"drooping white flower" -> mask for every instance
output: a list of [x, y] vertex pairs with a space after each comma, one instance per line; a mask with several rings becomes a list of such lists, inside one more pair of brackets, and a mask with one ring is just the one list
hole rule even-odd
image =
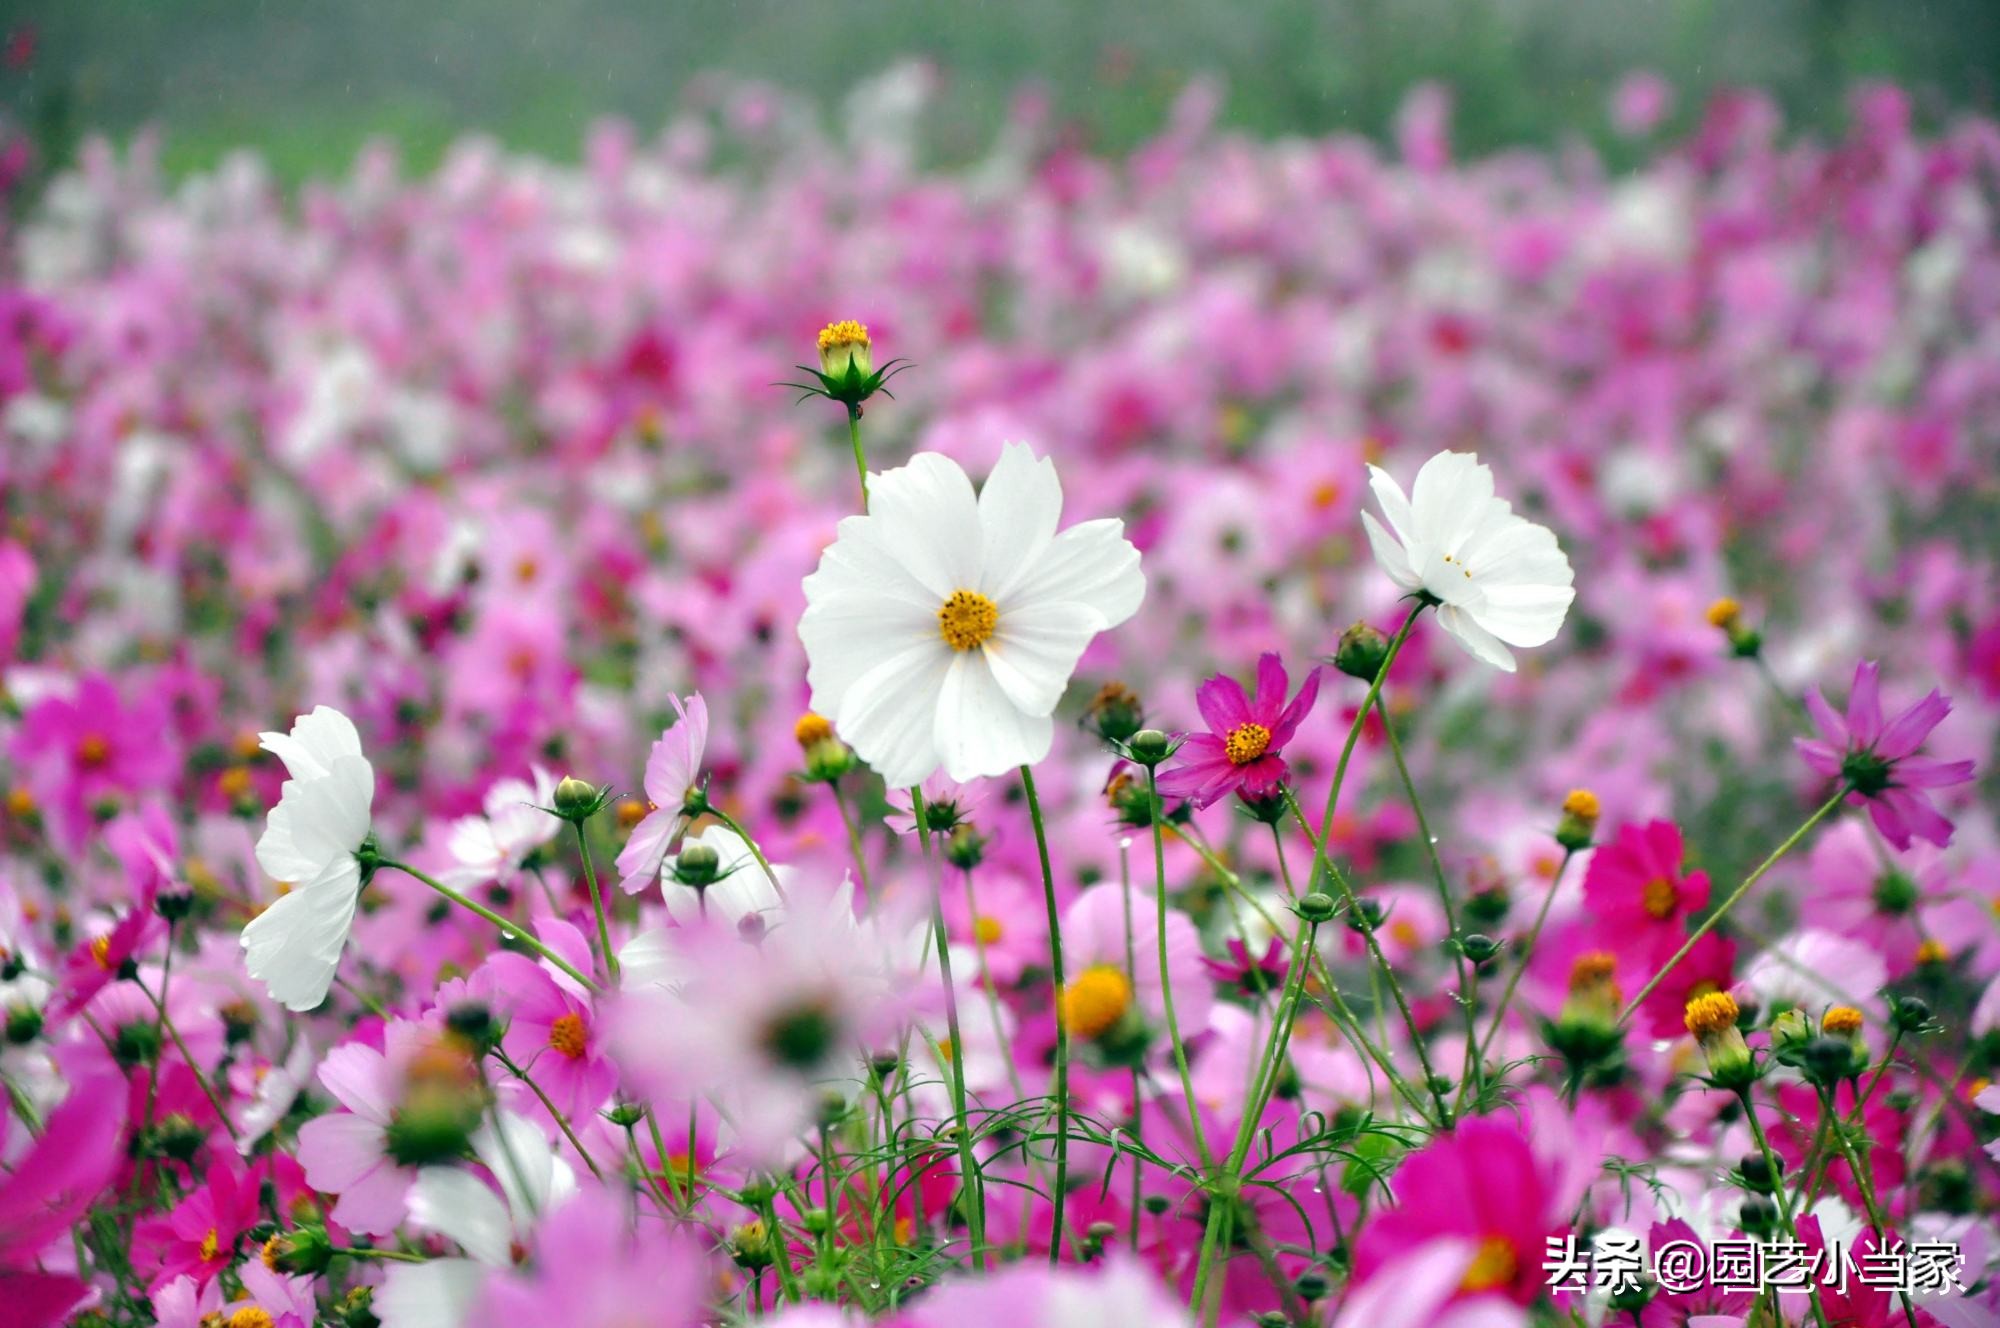
[[246, 926], [240, 937], [249, 974], [265, 984], [273, 999], [294, 1011], [308, 1011], [324, 1001], [352, 926], [361, 883], [361, 865], [357, 854], [368, 837], [374, 789], [373, 768], [361, 753], [359, 737], [352, 722], [338, 710], [323, 705], [296, 720], [289, 734], [261, 733], [262, 746], [280, 757], [291, 775], [256, 847], [256, 859], [267, 874], [291, 887]]
[[1063, 495], [1053, 464], [1021, 444], [1009, 444], [979, 494], [956, 462], [931, 452], [869, 479], [870, 512], [841, 520], [837, 537], [804, 585], [808, 606], [798, 629], [808, 657], [813, 710], [832, 719], [841, 736], [894, 788], [918, 784], [941, 766], [956, 781], [998, 774], [1045, 758], [1052, 741], [1052, 713], [1090, 639], [1134, 614], [1146, 590], [1138, 555], [1117, 519], [1091, 520], [1057, 533]]
[[473, 1150], [500, 1188], [498, 1194], [481, 1176], [460, 1167], [425, 1167], [409, 1193], [410, 1225], [447, 1236], [470, 1257], [392, 1264], [373, 1306], [384, 1328], [457, 1328], [468, 1320], [490, 1271], [512, 1268], [514, 1248], [527, 1245], [538, 1218], [577, 1190], [574, 1174], [535, 1124], [511, 1112], [500, 1112], [497, 1127], [489, 1122], [472, 1137]]
[[1441, 452], [1420, 468], [1410, 496], [1382, 469], [1370, 466], [1370, 484], [1389, 529], [1365, 512], [1362, 518], [1378, 565], [1405, 591], [1427, 593], [1438, 601], [1439, 623], [1476, 657], [1510, 673], [1516, 667], [1510, 647], [1538, 647], [1555, 637], [1574, 598], [1573, 571], [1551, 531], [1515, 514], [1510, 503], [1495, 496], [1492, 471], [1470, 454]]

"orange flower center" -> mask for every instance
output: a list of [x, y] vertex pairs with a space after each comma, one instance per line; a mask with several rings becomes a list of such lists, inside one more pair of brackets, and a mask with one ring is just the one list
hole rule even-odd
[[107, 739], [100, 734], [92, 733], [82, 738], [78, 744], [76, 752], [78, 763], [87, 768], [101, 767], [109, 759], [110, 747]]
[[219, 1249], [219, 1234], [217, 1228], [211, 1227], [204, 1236], [199, 1247], [200, 1258], [205, 1262], [214, 1260], [217, 1256]]
[[1506, 1238], [1497, 1235], [1487, 1237], [1481, 1241], [1476, 1255], [1461, 1281], [1460, 1290], [1467, 1294], [1478, 1294], [1511, 1284], [1518, 1274], [1518, 1263], [1513, 1246]]
[[1655, 877], [1645, 883], [1642, 892], [1642, 905], [1647, 914], [1656, 919], [1664, 920], [1673, 914], [1679, 903], [1678, 889], [1672, 880], [1664, 877]]
[[1253, 722], [1247, 722], [1237, 726], [1230, 731], [1225, 740], [1225, 754], [1232, 765], [1243, 766], [1263, 756], [1270, 746], [1271, 731], [1264, 726]]
[[110, 936], [106, 935], [93, 938], [89, 943], [89, 950], [93, 959], [101, 969], [109, 971], [112, 966], [109, 959], [111, 940]]
[[585, 1054], [587, 1044], [585, 1024], [580, 1015], [566, 1012], [551, 1024], [548, 1041], [552, 1048], [572, 1060], [579, 1059]]
[[993, 945], [1003, 938], [1004, 932], [1002, 923], [996, 918], [984, 914], [976, 918], [974, 925], [974, 934], [981, 945]]

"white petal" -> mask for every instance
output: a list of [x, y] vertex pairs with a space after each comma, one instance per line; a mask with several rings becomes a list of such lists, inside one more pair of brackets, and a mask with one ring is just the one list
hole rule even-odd
[[859, 591], [830, 596], [809, 604], [797, 627], [808, 658], [808, 676], [813, 708], [825, 716], [836, 717], [853, 685], [884, 661], [885, 654], [934, 645], [943, 647], [937, 615], [943, 599], [918, 607], [890, 597]]
[[259, 735], [262, 746], [280, 757], [293, 779], [315, 778], [329, 772], [334, 761], [341, 756], [360, 756], [362, 752], [359, 736], [351, 720], [338, 710], [322, 705], [296, 719], [289, 734], [266, 732]]
[[[942, 570], [932, 566], [934, 560], [924, 556], [917, 565], [905, 561], [908, 550], [890, 545], [884, 526], [871, 516], [851, 516], [840, 520], [835, 541], [825, 549], [817, 569], [803, 580], [802, 587], [809, 606], [831, 596], [856, 592], [898, 600], [923, 612], [933, 612], [956, 586], [946, 586]], [[919, 566], [931, 570], [920, 573]]]
[[1417, 542], [1439, 546], [1447, 553], [1456, 553], [1456, 541], [1470, 536], [1495, 494], [1492, 472], [1477, 461], [1476, 456], [1446, 451], [1432, 456], [1419, 471], [1411, 493], [1412, 532]]
[[939, 758], [932, 738], [943, 679], [955, 653], [941, 638], [934, 638], [896, 650], [848, 688], [832, 718], [841, 736], [893, 789], [917, 785], [936, 770]]
[[1102, 617], [1091, 607], [1074, 601], [1010, 608], [1001, 614], [994, 637], [984, 646], [985, 661], [1002, 690], [1015, 707], [1033, 717], [1050, 715], [1067, 687], [1080, 657], [1102, 625]]
[[413, 1224], [449, 1237], [474, 1259], [492, 1268], [506, 1267], [511, 1261], [512, 1226], [506, 1202], [488, 1186], [466, 1169], [439, 1166], [423, 1168], [408, 1194], [409, 1218]]
[[1052, 742], [1053, 723], [1046, 715], [1032, 716], [1016, 706], [1000, 686], [980, 652], [964, 652], [951, 662], [936, 709], [935, 745], [948, 777], [957, 781], [1002, 774], [1024, 764], [1034, 764], [1046, 757]]
[[1422, 583], [1413, 568], [1408, 554], [1403, 547], [1371, 514], [1363, 512], [1362, 519], [1375, 559], [1381, 568], [1400, 589], [1410, 592], [1421, 587]]
[[276, 879], [296, 882], [319, 874], [331, 862], [358, 849], [368, 833], [374, 786], [373, 769], [364, 757], [345, 755], [334, 758], [326, 774], [316, 778], [288, 780], [283, 786], [279, 805], [272, 812], [257, 851], [260, 864]]
[[483, 1288], [487, 1273], [479, 1263], [460, 1259], [437, 1259], [422, 1263], [394, 1263], [389, 1266], [384, 1283], [373, 1298], [372, 1307], [383, 1328], [463, 1328]]
[[1398, 542], [1407, 545], [1415, 539], [1415, 525], [1408, 498], [1400, 485], [1387, 471], [1371, 464], [1368, 468], [1371, 491]]
[[533, 1218], [547, 1211], [551, 1204], [569, 1195], [575, 1188], [574, 1174], [556, 1153], [550, 1141], [539, 1126], [516, 1113], [502, 1111], [497, 1130], [490, 1121], [474, 1135], [472, 1147], [501, 1185], [517, 1231], [526, 1232]]
[[934, 594], [939, 605], [956, 590], [978, 586], [983, 545], [979, 511], [971, 482], [957, 463], [938, 453], [919, 453], [902, 467], [870, 477], [868, 524], [884, 550]]
[[265, 984], [272, 998], [297, 1013], [313, 1009], [325, 999], [351, 928], [359, 893], [359, 864], [350, 856], [332, 863], [323, 875], [279, 898], [244, 928], [239, 941], [246, 952], [246, 968], [250, 975]]
[[1438, 618], [1441, 625], [1476, 657], [1506, 672], [1514, 672], [1516, 667], [1512, 653], [1494, 636], [1478, 625], [1470, 614], [1457, 606], [1445, 605], [1438, 610]]
[[1117, 626], [1135, 614], [1145, 595], [1145, 580], [1138, 550], [1123, 536], [1123, 522], [1112, 518], [1082, 522], [1056, 536], [1004, 597], [995, 598], [1003, 617], [1011, 610], [1038, 604], [1058, 602], [1081, 603], [1093, 609], [1103, 618], [1098, 631]]
[[983, 536], [982, 583], [974, 587], [999, 603], [1005, 603], [1015, 583], [1031, 570], [1055, 534], [1062, 507], [1062, 490], [1052, 458], [1037, 459], [1026, 444], [1005, 444], [1000, 459], [979, 493], [978, 505]]

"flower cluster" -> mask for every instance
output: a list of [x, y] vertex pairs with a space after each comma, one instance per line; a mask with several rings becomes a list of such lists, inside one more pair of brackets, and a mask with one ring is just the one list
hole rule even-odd
[[[2000, 839], [1981, 783], [2000, 723], [2000, 567], [1989, 534], [2000, 408], [2000, 127], [1975, 118], [1919, 135], [1902, 93], [1868, 88], [1842, 141], [1791, 142], [1762, 97], [1734, 93], [1624, 174], [1573, 154], [1452, 163], [1434, 97], [1390, 153], [1347, 139], [1262, 145], [1216, 131], [1199, 88], [1131, 160], [1093, 158], [1024, 112], [975, 168], [939, 174], [892, 127], [831, 143], [769, 89], [740, 87], [679, 117], [652, 143], [607, 125], [571, 168], [465, 143], [422, 180], [379, 151], [291, 201], [247, 158], [167, 190], [147, 152], [96, 146], [0, 236], [0, 1147], [0, 1325], [444, 1328], [475, 1324], [1086, 1325], [1967, 1324], [2000, 1316]], [[1603, 1241], [1886, 1249], [1902, 1240], [1953, 1241], [1965, 1259], [1948, 1296], [1552, 1286], [1543, 1251]]]

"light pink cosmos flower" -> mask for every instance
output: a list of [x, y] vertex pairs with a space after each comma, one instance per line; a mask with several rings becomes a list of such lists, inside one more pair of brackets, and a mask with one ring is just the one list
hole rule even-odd
[[853, 1089], [863, 1081], [865, 1058], [892, 1045], [926, 992], [917, 982], [916, 955], [884, 939], [900, 933], [889, 925], [858, 926], [845, 904], [848, 892], [795, 891], [781, 924], [748, 938], [739, 928], [716, 921], [681, 926], [665, 935], [679, 983], [674, 991], [653, 987], [629, 992], [609, 1014], [611, 1047], [634, 1085], [655, 1097], [713, 1097], [734, 1132], [733, 1144], [754, 1164], [775, 1160], [816, 1116], [824, 1091]]
[[[55, 1241], [69, 1242], [71, 1228], [112, 1180], [123, 1163], [124, 1097], [115, 1078], [98, 1078], [76, 1083], [66, 1100], [48, 1117], [39, 1136], [0, 1178], [0, 1306], [5, 1306], [7, 1328], [37, 1328], [62, 1321], [87, 1291], [86, 1284], [72, 1275], [40, 1271], [41, 1254]], [[11, 1113], [1, 1118], [10, 1133], [18, 1127]]]
[[1898, 849], [1909, 849], [1914, 835], [1943, 848], [1951, 842], [1953, 826], [1930, 802], [1925, 790], [1961, 784], [1973, 778], [1972, 760], [1942, 761], [1915, 755], [1927, 737], [1950, 712], [1951, 702], [1937, 689], [1886, 721], [1881, 704], [1878, 665], [1864, 660], [1857, 666], [1844, 717], [1834, 710], [1815, 686], [1804, 699], [1821, 737], [1796, 741], [1801, 756], [1814, 771], [1830, 779], [1841, 779], [1852, 787], [1850, 805], [1865, 805], [1878, 830]]
[[666, 856], [690, 821], [684, 808], [699, 779], [708, 731], [708, 713], [705, 701], [698, 692], [685, 698], [669, 697], [680, 721], [663, 733], [650, 750], [643, 785], [650, 805], [647, 815], [636, 825], [617, 859], [622, 888], [628, 895], [648, 888], [657, 880]]
[[630, 1223], [627, 1198], [599, 1186], [582, 1190], [548, 1214], [538, 1228], [533, 1259], [519, 1270], [491, 1275], [467, 1322], [482, 1324], [605, 1324], [642, 1322], [650, 1328], [690, 1328], [709, 1321], [708, 1300], [715, 1278], [699, 1251], [688, 1241], [655, 1222]]
[[1180, 1300], [1137, 1260], [1117, 1252], [1095, 1267], [1051, 1269], [1037, 1262], [1013, 1264], [987, 1277], [954, 1279], [921, 1298], [905, 1321], [909, 1328], [1009, 1328], [1028, 1323], [1040, 1328], [1175, 1328], [1192, 1322]]
[[343, 1043], [327, 1054], [318, 1070], [321, 1083], [346, 1110], [314, 1118], [299, 1128], [298, 1158], [313, 1189], [339, 1197], [330, 1215], [335, 1222], [365, 1234], [382, 1235], [394, 1231], [404, 1218], [406, 1196], [417, 1175], [417, 1167], [400, 1162], [392, 1153], [389, 1130], [407, 1088], [407, 1076], [414, 1063], [437, 1046], [437, 1033], [419, 1024], [398, 1020], [386, 1026], [382, 1051], [358, 1042]]
[[[508, 1057], [530, 1076], [569, 1121], [586, 1120], [609, 1098], [617, 1083], [617, 1072], [605, 1050], [599, 1016], [588, 993], [565, 974], [520, 954], [502, 951], [487, 960], [473, 988], [486, 994], [497, 1014], [504, 1014], [507, 1029], [501, 1044]], [[579, 970], [587, 973], [593, 963], [589, 944], [575, 927], [558, 919], [545, 919], [536, 927], [539, 938]], [[525, 1114], [547, 1119], [547, 1111], [533, 1095], [517, 1104]]]
[[1267, 651], [1258, 658], [1256, 694], [1249, 697], [1240, 683], [1221, 673], [1207, 679], [1197, 690], [1197, 705], [1210, 731], [1189, 736], [1179, 748], [1174, 767], [1159, 774], [1159, 791], [1163, 797], [1183, 798], [1200, 810], [1233, 791], [1249, 802], [1272, 799], [1290, 772], [1281, 752], [1316, 701], [1322, 670], [1313, 668], [1289, 703], [1285, 700], [1290, 679], [1277, 653]]

